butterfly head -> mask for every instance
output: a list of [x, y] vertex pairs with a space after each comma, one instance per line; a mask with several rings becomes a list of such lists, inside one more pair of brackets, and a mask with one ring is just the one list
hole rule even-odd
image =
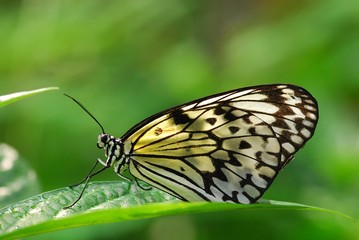
[[98, 136], [97, 147], [99, 148], [103, 148], [107, 145], [109, 144], [110, 140], [111, 137], [107, 134], [106, 133], [102, 133]]

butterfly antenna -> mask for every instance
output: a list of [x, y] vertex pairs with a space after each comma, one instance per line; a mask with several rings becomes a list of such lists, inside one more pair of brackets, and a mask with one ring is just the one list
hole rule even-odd
[[91, 117], [100, 127], [102, 131], [102, 133], [105, 133], [105, 131], [101, 124], [99, 122], [85, 107], [78, 101], [74, 98], [66, 94], [63, 94], [68, 97], [74, 101], [76, 103]]

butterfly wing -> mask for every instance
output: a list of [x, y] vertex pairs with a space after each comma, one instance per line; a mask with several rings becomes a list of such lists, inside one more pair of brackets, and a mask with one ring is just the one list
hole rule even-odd
[[264, 85], [235, 90], [207, 97], [160, 112], [138, 124], [123, 136], [125, 154], [129, 159], [129, 169], [132, 175], [185, 201], [223, 201], [245, 203], [252, 203], [258, 200], [268, 188], [279, 171], [292, 159], [295, 152], [313, 135], [318, 118], [318, 110], [316, 101], [307, 91], [299, 87], [291, 85]]

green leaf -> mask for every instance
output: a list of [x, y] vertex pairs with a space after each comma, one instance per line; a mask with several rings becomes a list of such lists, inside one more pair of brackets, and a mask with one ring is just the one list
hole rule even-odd
[[192, 203], [188, 203], [182, 202], [163, 192], [154, 188], [150, 190], [145, 191], [139, 188], [134, 184], [126, 182], [98, 182], [94, 183], [90, 183], [80, 201], [70, 209], [62, 209], [75, 201], [82, 189], [83, 185], [78, 186], [73, 190], [69, 188], [63, 188], [44, 193], [7, 207], [0, 210], [0, 238], [14, 239], [47, 232], [75, 227], [137, 219], [148, 218], [188, 213], [197, 213], [230, 210], [263, 209], [316, 210], [336, 214], [349, 219], [353, 219], [346, 215], [326, 209], [293, 203], [276, 201], [264, 200], [256, 204], [245, 205], [239, 204], [198, 202]]
[[16, 150], [10, 146], [1, 142], [0, 144], [0, 207], [3, 207], [11, 203], [14, 203], [18, 201], [38, 193], [40, 192], [40, 185], [36, 174], [20, 156]]
[[17, 101], [22, 99], [42, 92], [54, 90], [58, 90], [60, 88], [56, 87], [46, 87], [48, 88], [35, 89], [37, 90], [24, 91], [0, 96], [0, 107], [3, 107], [9, 104]]

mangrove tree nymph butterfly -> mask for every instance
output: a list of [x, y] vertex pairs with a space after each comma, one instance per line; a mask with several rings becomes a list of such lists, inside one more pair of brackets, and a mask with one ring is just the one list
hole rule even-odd
[[100, 123], [79, 102], [72, 98], [77, 103], [98, 123], [103, 132], [98, 136], [97, 146], [105, 151], [106, 160], [98, 159], [92, 171], [98, 162], [104, 167], [95, 173], [90, 173], [82, 182], [86, 183], [79, 197], [70, 207], [74, 205], [80, 199], [88, 181], [93, 176], [107, 168], [113, 166], [116, 173], [120, 176], [127, 170], [136, 180], [141, 180], [184, 201], [204, 201], [242, 203], [247, 204], [256, 202], [269, 187], [278, 173], [282, 169], [292, 160], [294, 155], [313, 135], [318, 119], [318, 108], [316, 100], [303, 88], [287, 84], [275, 84], [249, 87], [228, 91], [203, 98], [162, 111], [144, 120], [133, 127], [121, 137], [117, 138], [106, 133]]

